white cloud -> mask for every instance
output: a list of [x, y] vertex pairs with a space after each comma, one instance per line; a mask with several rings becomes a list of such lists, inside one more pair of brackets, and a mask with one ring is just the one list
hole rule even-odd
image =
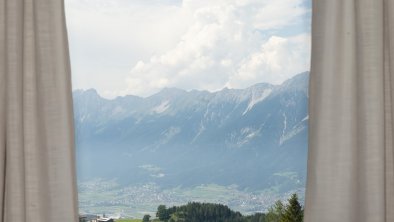
[[251, 54], [241, 61], [234, 75], [232, 75], [226, 85], [231, 88], [241, 88], [249, 85], [256, 81], [267, 82], [274, 84], [279, 84], [294, 75], [309, 69], [310, 36], [305, 34], [303, 35], [286, 38], [275, 36], [270, 37], [267, 41], [263, 43], [259, 51]]
[[[218, 90], [225, 86], [239, 88], [247, 87], [257, 82], [280, 83], [295, 74], [309, 69], [309, 34], [291, 37], [272, 36], [267, 39], [259, 32], [263, 29], [267, 30], [273, 28], [278, 29], [284, 27], [295, 20], [307, 11], [299, 6], [302, 1], [271, 1], [264, 4], [259, 1], [233, 1], [233, 5], [226, 1], [217, 0], [209, 2], [188, 0], [183, 3], [184, 10], [192, 10], [193, 20], [189, 28], [175, 47], [162, 54], [152, 56], [149, 60], [138, 62], [132, 70], [128, 79], [129, 87], [127, 93], [147, 96], [165, 87], [177, 87], [188, 89]], [[254, 11], [264, 13], [270, 11], [266, 16], [249, 12], [252, 7]], [[273, 14], [279, 11], [279, 17]]]
[[[296, 27], [308, 26], [306, 18], [310, 10], [304, 6], [305, 0], [183, 0], [151, 1], [133, 0], [113, 0], [111, 5], [101, 6], [110, 1], [100, 0], [66, 0], [69, 4], [69, 29], [75, 34], [74, 43], [84, 39], [92, 44], [91, 48], [100, 47], [108, 59], [102, 61], [130, 58], [127, 62], [128, 71], [120, 70], [118, 74], [102, 74], [102, 79], [94, 76], [106, 69], [96, 68], [97, 72], [85, 78], [87, 82], [81, 88], [91, 85], [108, 96], [131, 94], [146, 96], [156, 92], [164, 87], [176, 87], [186, 89], [218, 90], [225, 86], [230, 87], [242, 88], [258, 82], [280, 83], [295, 74], [309, 69], [309, 34], [302, 30], [292, 30]], [[92, 5], [86, 13], [85, 4]]]
[[163, 53], [176, 45], [180, 37], [187, 29], [190, 15], [179, 9], [180, 3], [174, 0], [154, 0], [148, 1], [140, 0], [65, 0], [68, 30], [71, 54], [74, 88], [96, 88], [100, 94], [105, 94], [108, 98], [121, 94], [128, 87], [125, 79], [134, 65], [140, 60], [147, 60], [152, 54]]

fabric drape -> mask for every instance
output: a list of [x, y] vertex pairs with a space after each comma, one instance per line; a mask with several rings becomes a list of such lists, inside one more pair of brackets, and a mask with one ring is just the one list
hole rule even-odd
[[310, 112], [308, 176], [305, 205], [305, 222], [330, 222], [335, 221], [358, 222], [394, 222], [394, 150], [393, 146], [394, 82], [394, 0], [313, 0], [312, 34], [312, 56], [310, 82]]
[[0, 0], [0, 221], [7, 222], [37, 221], [44, 222], [61, 221], [68, 222], [77, 221], [77, 198], [74, 159], [73, 118], [70, 79], [70, 69], [63, 0]]

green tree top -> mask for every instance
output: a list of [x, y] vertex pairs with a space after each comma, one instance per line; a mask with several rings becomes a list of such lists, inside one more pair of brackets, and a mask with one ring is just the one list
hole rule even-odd
[[142, 218], [142, 222], [149, 222], [150, 221], [150, 217], [152, 216], [149, 215], [144, 215], [143, 220]]
[[297, 194], [293, 194], [289, 200], [288, 199], [288, 204], [285, 209], [281, 222], [302, 222], [303, 220], [303, 210], [301, 204], [299, 203]]
[[170, 219], [170, 215], [165, 205], [159, 205], [157, 210], [156, 217], [160, 219], [158, 220], [164, 221], [168, 221]]
[[274, 206], [270, 207], [266, 216], [266, 221], [269, 222], [281, 222], [281, 218], [282, 219], [285, 212], [285, 207], [281, 200], [279, 200], [275, 202]]

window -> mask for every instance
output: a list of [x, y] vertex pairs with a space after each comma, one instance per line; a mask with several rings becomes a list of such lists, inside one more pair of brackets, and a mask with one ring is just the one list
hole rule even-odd
[[159, 205], [178, 206], [191, 202], [220, 203], [245, 215], [265, 212], [278, 200], [286, 201], [294, 192], [303, 201], [306, 172], [308, 118], [307, 104], [308, 94], [308, 77], [310, 49], [310, 2], [306, 0], [154, 0], [150, 1], [136, 0], [66, 0], [66, 6], [72, 63], [77, 151], [77, 164], [80, 212], [85, 218], [105, 214], [107, 218], [141, 218], [148, 214], [154, 218]]

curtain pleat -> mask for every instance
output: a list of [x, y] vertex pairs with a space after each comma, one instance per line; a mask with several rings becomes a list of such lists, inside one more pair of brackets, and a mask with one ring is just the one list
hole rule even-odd
[[394, 26], [394, 0], [313, 0], [312, 34], [312, 56], [310, 80], [310, 108], [308, 175], [305, 206], [305, 222], [345, 221], [350, 222], [394, 222], [394, 170], [393, 123], [394, 105], [393, 100], [394, 80], [393, 75], [394, 59]]
[[0, 0], [0, 121], [0, 221], [8, 222], [37, 221], [62, 221], [66, 222], [77, 221], [77, 198], [74, 155], [74, 138], [69, 55], [64, 13], [63, 0]]

